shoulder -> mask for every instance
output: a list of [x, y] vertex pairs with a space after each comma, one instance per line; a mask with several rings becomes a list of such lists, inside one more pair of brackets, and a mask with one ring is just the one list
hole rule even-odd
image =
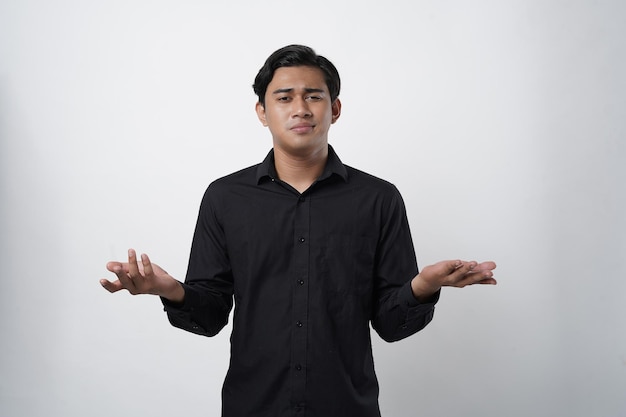
[[350, 166], [345, 165], [348, 176], [348, 183], [353, 186], [361, 188], [361, 187], [382, 193], [388, 194], [399, 194], [398, 190], [394, 184], [386, 180]]
[[347, 182], [348, 192], [353, 200], [361, 202], [369, 202], [370, 207], [376, 207], [382, 213], [386, 213], [385, 216], [397, 211], [402, 212], [406, 211], [404, 200], [398, 188], [391, 182], [358, 169], [346, 165], [347, 175], [348, 173]]
[[250, 166], [216, 179], [209, 184], [207, 191], [215, 192], [224, 191], [235, 187], [248, 185], [249, 187], [257, 183], [256, 175], [259, 164]]
[[209, 184], [204, 193], [202, 200], [202, 205], [219, 206], [232, 199], [231, 196], [239, 194], [245, 194], [245, 190], [255, 186], [257, 182], [256, 175], [258, 164], [240, 170], [221, 177], [214, 180]]

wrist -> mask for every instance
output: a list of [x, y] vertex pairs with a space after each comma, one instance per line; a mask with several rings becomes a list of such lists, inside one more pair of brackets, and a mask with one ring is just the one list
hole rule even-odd
[[172, 277], [165, 283], [163, 288], [158, 295], [174, 303], [181, 303], [184, 301], [185, 293], [184, 289], [181, 283], [177, 280]]
[[422, 301], [426, 300], [430, 298], [441, 289], [441, 286], [433, 285], [424, 280], [421, 274], [416, 275], [411, 282], [411, 288], [413, 295], [418, 301]]

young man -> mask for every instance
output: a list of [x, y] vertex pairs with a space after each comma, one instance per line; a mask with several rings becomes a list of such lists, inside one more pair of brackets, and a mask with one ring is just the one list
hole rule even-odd
[[212, 182], [204, 195], [193, 240], [187, 276], [182, 284], [142, 255], [139, 263], [133, 250], [129, 250], [128, 263], [110, 262], [106, 267], [119, 278], [114, 282], [100, 281], [110, 293], [124, 288], [133, 294], [155, 294], [161, 296], [170, 321], [174, 326], [209, 337], [218, 333], [227, 322], [234, 301], [231, 360], [223, 388], [223, 416], [322, 416], [380, 416], [370, 337], [370, 324], [385, 341], [396, 341], [415, 333], [430, 323], [441, 287], [496, 283], [493, 277], [494, 262], [443, 261], [419, 271], [402, 199], [394, 185], [343, 164], [328, 143], [328, 131], [341, 115], [340, 78], [332, 63], [306, 46], [293, 45], [277, 50], [267, 60], [255, 79], [254, 90], [258, 97], [256, 109], [259, 120], [272, 133], [273, 147], [263, 162]]

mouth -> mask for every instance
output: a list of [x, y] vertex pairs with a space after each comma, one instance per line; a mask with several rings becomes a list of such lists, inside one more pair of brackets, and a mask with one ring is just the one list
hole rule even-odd
[[303, 134], [311, 132], [314, 128], [314, 125], [307, 123], [300, 123], [291, 127], [290, 130], [294, 132], [299, 134]]

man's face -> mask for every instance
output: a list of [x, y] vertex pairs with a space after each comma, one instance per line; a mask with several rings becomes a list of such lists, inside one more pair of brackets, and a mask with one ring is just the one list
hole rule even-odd
[[337, 120], [340, 114], [341, 105], [338, 99], [331, 103], [330, 94], [321, 70], [315, 67], [297, 66], [295, 67], [282, 67], [276, 70], [265, 94], [265, 106], [257, 102], [256, 109], [260, 121], [269, 128], [273, 137], [274, 150], [296, 157], [303, 157], [322, 150], [328, 143], [327, 135], [331, 124]]

